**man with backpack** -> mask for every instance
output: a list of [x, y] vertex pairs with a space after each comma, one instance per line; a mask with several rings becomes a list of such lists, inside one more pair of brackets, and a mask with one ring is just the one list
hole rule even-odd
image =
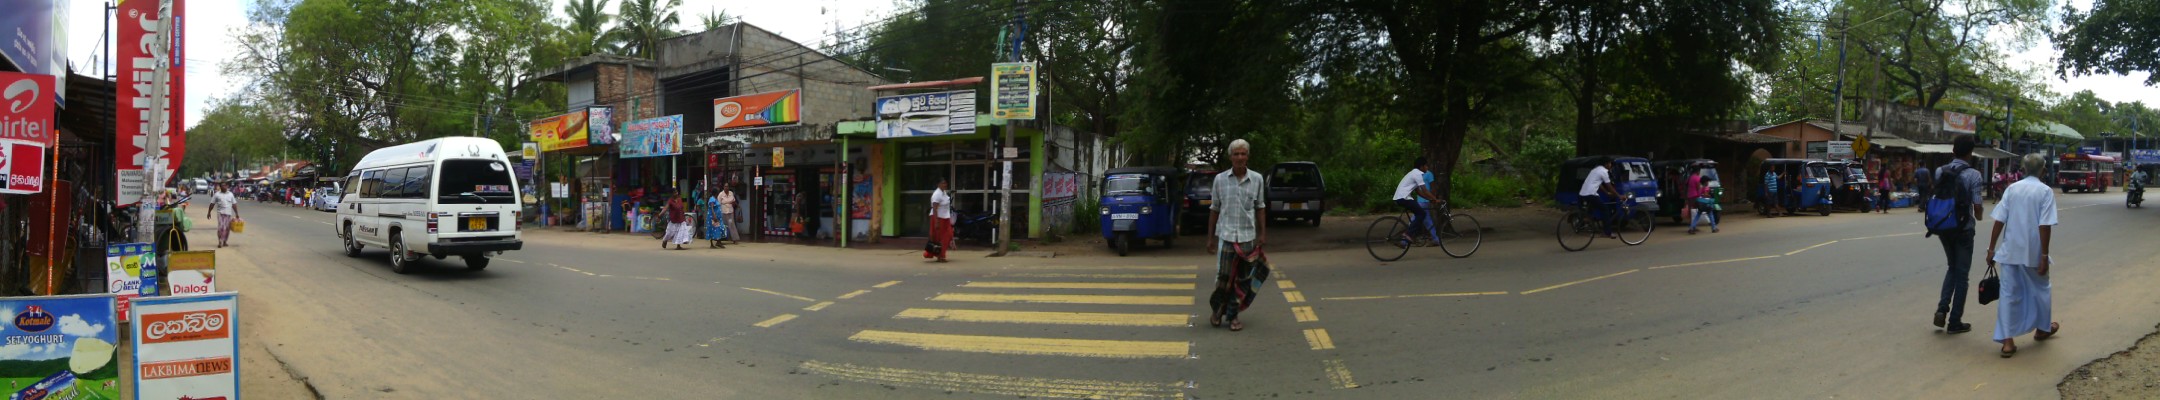
[[1935, 170], [1930, 180], [1934, 187], [1923, 186], [1932, 197], [1924, 197], [1923, 224], [1929, 236], [1938, 236], [1948, 260], [1948, 266], [1932, 324], [1951, 334], [1963, 333], [1971, 330], [1971, 325], [1961, 321], [1968, 287], [1969, 272], [1973, 257], [1976, 220], [1982, 213], [1982, 205], [1977, 196], [1984, 191], [1984, 176], [1972, 167], [1969, 161], [1976, 142], [1970, 134], [1953, 139], [1953, 160]]

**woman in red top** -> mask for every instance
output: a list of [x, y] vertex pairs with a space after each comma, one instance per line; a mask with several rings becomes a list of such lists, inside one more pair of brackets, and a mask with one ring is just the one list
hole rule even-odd
[[677, 196], [669, 196], [664, 213], [667, 219], [668, 223], [662, 245], [663, 249], [672, 243], [678, 251], [685, 248], [681, 246], [690, 242], [691, 231], [686, 212], [687, 207], [682, 199]]

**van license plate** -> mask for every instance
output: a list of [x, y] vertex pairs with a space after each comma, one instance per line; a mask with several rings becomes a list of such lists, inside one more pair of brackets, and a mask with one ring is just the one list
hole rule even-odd
[[467, 231], [484, 231], [488, 230], [488, 221], [484, 218], [466, 218], [468, 228]]
[[1303, 210], [1307, 207], [1305, 202], [1286, 202], [1286, 207], [1291, 210]]
[[1135, 213], [1116, 213], [1112, 215], [1112, 220], [1136, 220], [1139, 218], [1139, 214]]

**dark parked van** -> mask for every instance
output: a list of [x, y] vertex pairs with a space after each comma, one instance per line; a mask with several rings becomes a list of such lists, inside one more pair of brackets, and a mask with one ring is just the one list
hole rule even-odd
[[1325, 198], [1325, 183], [1320, 170], [1316, 163], [1303, 161], [1280, 162], [1272, 166], [1266, 175], [1268, 182], [1267, 194], [1268, 216], [1271, 220], [1278, 219], [1302, 219], [1314, 226], [1318, 226], [1326, 209]]

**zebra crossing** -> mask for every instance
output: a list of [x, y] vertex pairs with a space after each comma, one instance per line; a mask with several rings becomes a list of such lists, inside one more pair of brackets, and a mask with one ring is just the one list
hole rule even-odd
[[[969, 393], [1056, 398], [1181, 398], [1196, 385], [1189, 377], [1198, 369], [1191, 327], [1201, 320], [1200, 266], [1018, 266], [972, 276], [979, 278], [937, 290], [922, 302], [907, 305], [886, 319], [867, 324], [845, 339], [868, 355], [862, 364], [812, 360], [798, 366], [804, 371], [862, 383]], [[967, 371], [939, 371], [910, 369], [915, 365], [952, 365]], [[878, 361], [905, 365], [876, 365]]]

